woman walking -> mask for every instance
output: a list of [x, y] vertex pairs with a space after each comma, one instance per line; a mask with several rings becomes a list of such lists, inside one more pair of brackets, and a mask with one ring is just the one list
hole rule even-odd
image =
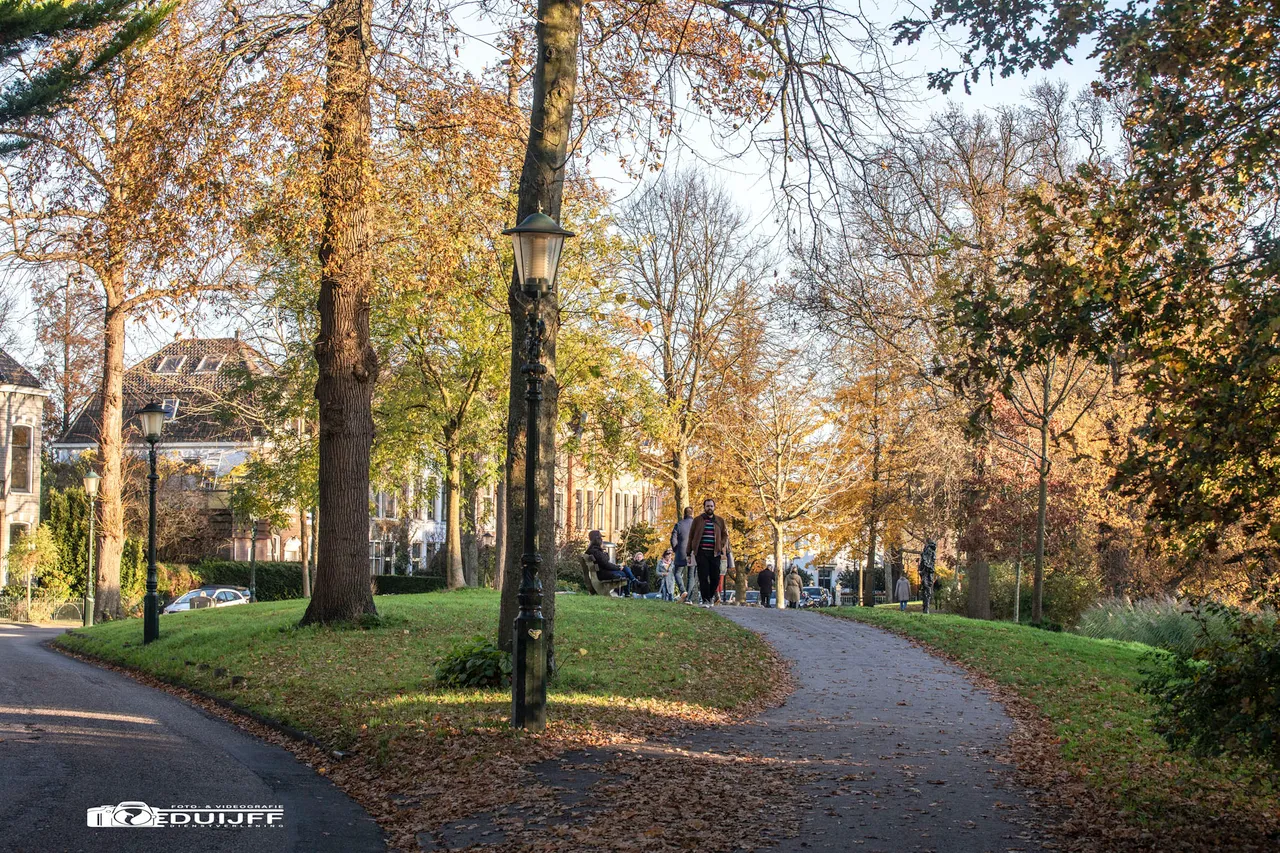
[[791, 608], [798, 608], [801, 595], [801, 579], [798, 571], [794, 565], [787, 569], [785, 584], [785, 598], [787, 606]]

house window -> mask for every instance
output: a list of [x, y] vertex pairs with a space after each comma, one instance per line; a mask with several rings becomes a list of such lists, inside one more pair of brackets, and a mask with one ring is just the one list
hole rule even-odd
[[156, 368], [156, 373], [165, 374], [177, 374], [186, 358], [179, 356], [164, 356], [160, 361]]
[[426, 504], [427, 512], [427, 520], [432, 521], [436, 521], [438, 516], [437, 507], [437, 500], [439, 492], [435, 478], [428, 480]]
[[216, 373], [220, 368], [223, 362], [223, 356], [206, 355], [202, 357], [195, 370], [196, 373]]
[[12, 549], [28, 532], [28, 525], [23, 523], [13, 523], [9, 529], [9, 545]]
[[631, 524], [633, 525], [639, 521], [640, 503], [640, 497], [637, 495], [632, 495], [631, 504], [631, 511], [630, 516]]
[[494, 518], [494, 501], [492, 496], [486, 495], [483, 500], [482, 516], [482, 520], [489, 520]]
[[564, 526], [564, 492], [557, 491], [555, 495], [555, 527], [562, 530]]
[[654, 525], [657, 523], [658, 507], [657, 495], [649, 495], [649, 524]]
[[621, 495], [615, 492], [614, 497], [613, 522], [613, 528], [615, 531], [620, 527], [621, 519]]
[[11, 491], [22, 492], [31, 492], [33, 431], [31, 426], [14, 426], [11, 432], [11, 446], [10, 485]]
[[631, 496], [628, 494], [624, 494], [622, 498], [623, 513], [622, 517], [623, 521], [622, 526], [626, 526], [630, 516]]
[[589, 489], [586, 493], [586, 525], [589, 527], [598, 527], [598, 524], [594, 521], [595, 507], [595, 492]]
[[584, 518], [583, 499], [583, 493], [580, 489], [574, 492], [574, 529], [581, 531], [583, 527]]
[[171, 420], [177, 417], [179, 406], [179, 400], [175, 398], [162, 400], [162, 407], [164, 410], [166, 420]]

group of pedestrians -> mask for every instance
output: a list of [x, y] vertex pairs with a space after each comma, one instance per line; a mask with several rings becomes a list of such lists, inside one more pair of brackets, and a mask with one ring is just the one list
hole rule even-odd
[[[709, 608], [718, 600], [722, 574], [735, 569], [727, 525], [722, 517], [715, 514], [715, 500], [708, 499], [703, 502], [703, 514], [695, 517], [693, 507], [685, 507], [681, 518], [674, 526], [670, 535], [670, 547], [664, 551], [656, 567], [656, 579], [661, 600], [669, 601], [679, 600]], [[637, 553], [633, 559], [634, 566], [617, 565], [609, 561], [600, 530], [590, 530], [586, 555], [594, 565], [601, 581], [626, 580], [625, 596], [648, 592], [648, 577], [639, 577], [643, 567], [643, 555]], [[799, 607], [802, 595], [803, 582], [798, 568], [793, 563], [784, 573], [780, 590], [786, 607]], [[775, 570], [767, 565], [757, 576], [761, 605], [768, 608], [778, 582]], [[904, 611], [909, 593], [909, 584], [904, 576], [898, 582], [894, 596]]]

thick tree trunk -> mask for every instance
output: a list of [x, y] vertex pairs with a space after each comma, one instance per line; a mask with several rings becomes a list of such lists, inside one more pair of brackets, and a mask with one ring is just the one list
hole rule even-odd
[[506, 506], [506, 473], [505, 468], [499, 476], [496, 488], [495, 511], [495, 535], [494, 548], [495, 570], [494, 588], [501, 591], [505, 580], [506, 551], [507, 543]]
[[[561, 214], [564, 175], [577, 81], [577, 61], [582, 9], [582, 0], [539, 0], [536, 32], [538, 41], [529, 138], [520, 180], [516, 222], [539, 210], [558, 220]], [[521, 581], [519, 568], [526, 515], [524, 503], [526, 414], [525, 383], [521, 372], [526, 338], [527, 302], [513, 276], [508, 301], [511, 314], [512, 345], [506, 465], [507, 487], [507, 530], [506, 565], [514, 570], [505, 573], [497, 636], [501, 649], [511, 650], [513, 623], [519, 610], [517, 595]], [[538, 491], [541, 496], [538, 515], [539, 551], [543, 557], [539, 574], [545, 592], [542, 606], [550, 671], [554, 662], [555, 563], [549, 546], [554, 542], [554, 484], [556, 427], [558, 420], [558, 384], [556, 370], [556, 346], [559, 325], [558, 298], [553, 294], [540, 300], [545, 329], [543, 398], [540, 409]]]
[[373, 284], [370, 257], [371, 112], [370, 107], [371, 0], [332, 0], [323, 17], [327, 50], [325, 101], [323, 111], [323, 171], [320, 192], [325, 217], [319, 247], [321, 274], [319, 301], [320, 331], [314, 348], [319, 370], [316, 392], [319, 405], [319, 533], [316, 587], [302, 623], [348, 622], [376, 612], [371, 591], [369, 560], [369, 465], [374, 432], [371, 403], [378, 372], [377, 358], [369, 340], [369, 302]]
[[[463, 521], [462, 554], [463, 572], [466, 585], [472, 587], [479, 587], [479, 547], [480, 491], [478, 481], [473, 477], [467, 477], [464, 483], [463, 495]], [[478, 465], [474, 470], [480, 470]]]
[[991, 616], [990, 597], [990, 572], [989, 565], [985, 559], [978, 558], [972, 561], [968, 571], [968, 578], [966, 608], [966, 614], [969, 618], [990, 620]]
[[103, 362], [101, 394], [101, 420], [99, 426], [98, 448], [101, 468], [101, 479], [97, 504], [97, 552], [98, 568], [95, 586], [95, 621], [104, 621], [121, 617], [120, 573], [124, 541], [124, 520], [122, 500], [123, 474], [123, 391], [125, 328], [125, 316], [118, 304], [107, 306], [104, 325]]
[[457, 448], [446, 448], [444, 478], [446, 517], [445, 545], [446, 553], [446, 576], [448, 588], [457, 589], [467, 586], [462, 563], [461, 530], [461, 514], [460, 455]]

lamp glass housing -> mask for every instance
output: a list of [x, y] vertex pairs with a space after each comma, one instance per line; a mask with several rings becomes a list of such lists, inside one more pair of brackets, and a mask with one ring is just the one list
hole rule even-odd
[[575, 235], [562, 228], [549, 216], [538, 212], [527, 217], [517, 226], [502, 232], [512, 238], [517, 276], [523, 291], [529, 295], [543, 295], [554, 291], [563, 247], [565, 239]]
[[88, 497], [92, 499], [96, 496], [101, 478], [97, 473], [91, 470], [82, 477], [84, 491]]
[[138, 413], [141, 423], [144, 436], [149, 443], [156, 443], [160, 440], [165, 416], [165, 410], [159, 403], [151, 402]]

